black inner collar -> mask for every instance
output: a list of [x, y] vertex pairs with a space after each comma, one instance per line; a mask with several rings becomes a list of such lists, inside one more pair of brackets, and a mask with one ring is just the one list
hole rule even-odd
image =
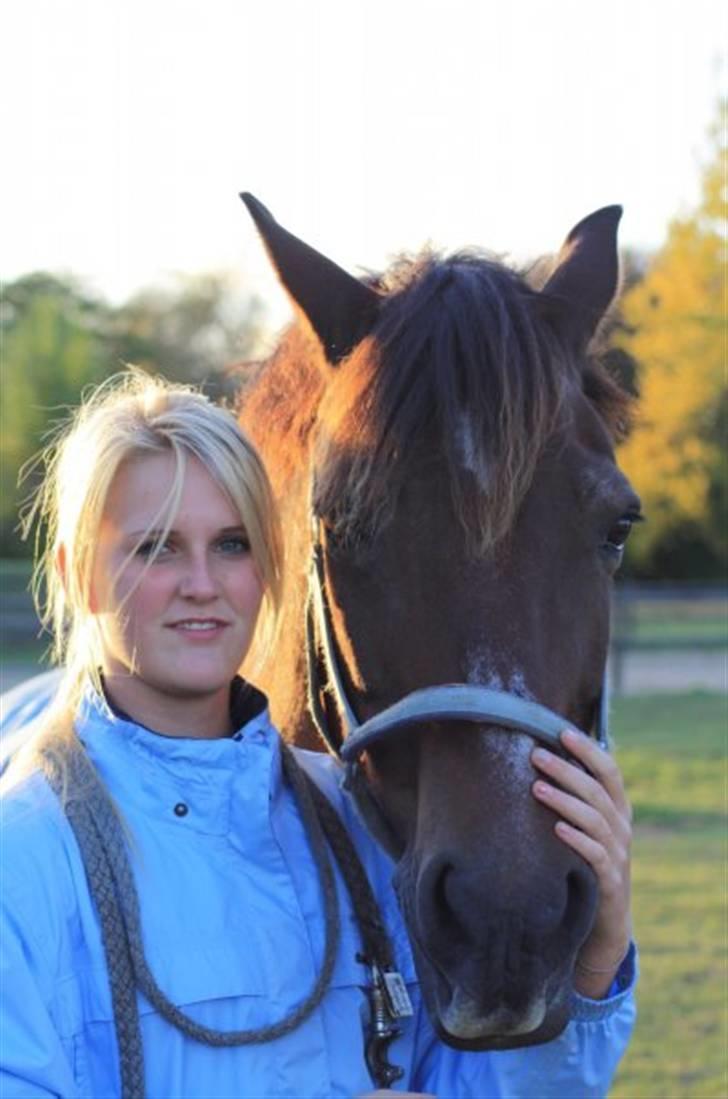
[[[231, 683], [230, 690], [230, 706], [229, 710], [234, 732], [239, 730], [250, 721], [261, 714], [267, 706], [267, 699], [263, 692], [242, 678], [236, 675]], [[133, 717], [112, 702], [102, 676], [101, 680], [104, 691], [104, 698], [109, 708], [115, 716], [121, 720], [134, 723], [157, 736], [169, 736], [136, 721]]]

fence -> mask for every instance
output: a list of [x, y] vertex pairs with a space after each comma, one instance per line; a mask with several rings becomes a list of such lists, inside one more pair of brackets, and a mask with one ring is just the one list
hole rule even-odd
[[[706, 585], [619, 582], [615, 587], [610, 667], [612, 690], [618, 694], [638, 689], [679, 689], [693, 684], [727, 690], [726, 671], [728, 656], [728, 586]], [[28, 589], [29, 567], [26, 562], [0, 561], [0, 637], [3, 664], [28, 665], [28, 675], [48, 642], [39, 638], [39, 628]]]
[[610, 663], [612, 690], [618, 694], [633, 689], [632, 679], [642, 688], [677, 689], [692, 686], [705, 686], [727, 691], [728, 633], [728, 588], [724, 585], [673, 584], [620, 582], [615, 586]]

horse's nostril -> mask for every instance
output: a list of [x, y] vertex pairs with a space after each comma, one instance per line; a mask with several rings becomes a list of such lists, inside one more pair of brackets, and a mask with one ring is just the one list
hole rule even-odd
[[476, 942], [481, 922], [476, 915], [478, 905], [473, 903], [478, 895], [474, 890], [468, 874], [448, 859], [431, 864], [421, 881], [420, 895], [422, 902], [420, 914], [431, 934], [443, 935], [452, 946], [461, 949]]
[[586, 867], [572, 870], [567, 874], [567, 901], [563, 924], [566, 931], [573, 932], [590, 925], [596, 902], [596, 893], [594, 877]]
[[448, 895], [448, 884], [452, 876], [453, 868], [450, 864], [445, 864], [440, 870], [433, 884], [433, 903], [437, 918], [443, 921], [452, 918], [452, 907]]

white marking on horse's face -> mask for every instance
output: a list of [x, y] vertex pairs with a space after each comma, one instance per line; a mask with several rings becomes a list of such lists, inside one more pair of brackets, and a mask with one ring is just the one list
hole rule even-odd
[[459, 416], [456, 437], [457, 447], [463, 469], [474, 474], [480, 490], [486, 490], [489, 480], [489, 471], [482, 455], [478, 453], [475, 443], [475, 438], [471, 419], [467, 412], [462, 411]]
[[469, 647], [467, 655], [467, 661], [466, 680], [467, 684], [484, 686], [493, 690], [504, 690], [503, 681], [492, 665], [492, 659], [491, 652], [487, 644], [479, 644]]
[[466, 683], [484, 686], [490, 689], [503, 691], [524, 699], [534, 701], [535, 697], [527, 685], [523, 670], [519, 668], [513, 668], [505, 684], [501, 675], [495, 670], [492, 649], [486, 642], [470, 645], [467, 652], [466, 675]]
[[[513, 794], [526, 794], [530, 797], [530, 786], [534, 779], [534, 769], [530, 759], [534, 748], [534, 739], [525, 733], [497, 733], [487, 732], [482, 735], [491, 757], [496, 756], [502, 765], [500, 780], [503, 785], [508, 785]], [[514, 815], [519, 813], [520, 802], [514, 797], [513, 806]]]
[[[514, 793], [529, 791], [534, 777], [534, 772], [530, 759], [534, 746], [533, 738], [524, 733], [511, 733], [495, 734], [486, 731], [483, 735], [483, 744], [487, 745], [489, 753], [495, 752], [504, 765], [504, 777]], [[466, 680], [469, 684], [480, 685], [493, 690], [504, 691], [521, 698], [534, 701], [534, 696], [528, 687], [523, 669], [513, 668], [506, 683], [494, 667], [490, 647], [485, 643], [472, 646], [468, 651]]]
[[441, 1020], [448, 1033], [462, 1040], [481, 1039], [491, 1036], [516, 1036], [531, 1033], [541, 1025], [546, 1015], [546, 1001], [544, 991], [540, 991], [534, 995], [527, 1010], [515, 1024], [506, 1009], [498, 1009], [486, 1016], [480, 1015], [474, 1002], [466, 992], [456, 989], [448, 1006], [442, 1013]]

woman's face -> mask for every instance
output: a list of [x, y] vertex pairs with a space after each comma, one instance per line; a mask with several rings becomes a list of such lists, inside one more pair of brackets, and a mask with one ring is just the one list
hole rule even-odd
[[111, 685], [115, 678], [136, 689], [142, 699], [150, 702], [217, 695], [227, 700], [230, 682], [250, 647], [264, 591], [240, 518], [230, 500], [197, 459], [188, 455], [180, 503], [169, 534], [153, 562], [148, 561], [161, 533], [152, 532], [118, 575], [143, 533], [163, 510], [174, 479], [175, 461], [172, 453], [133, 457], [122, 464], [113, 480], [100, 526], [91, 585], [92, 612], [99, 618], [103, 641], [104, 673]]

